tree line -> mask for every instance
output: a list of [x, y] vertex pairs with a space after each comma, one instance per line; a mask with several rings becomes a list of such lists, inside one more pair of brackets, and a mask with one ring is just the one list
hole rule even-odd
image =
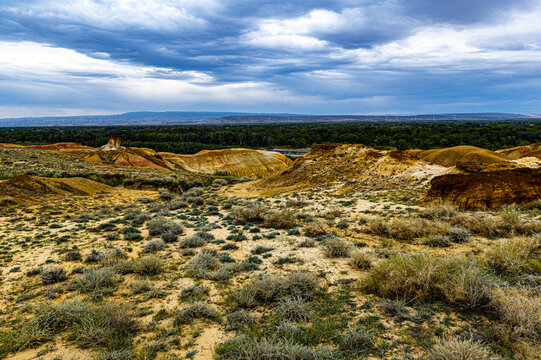
[[324, 143], [352, 143], [361, 144], [380, 149], [421, 149], [440, 148], [461, 145], [471, 145], [493, 150], [528, 144], [541, 141], [541, 121], [533, 121], [461, 122], [391, 122], [344, 124], [316, 124], [274, 125], [160, 126], [71, 127], [49, 128], [0, 128], [0, 142], [20, 144], [47, 144], [61, 142], [74, 142], [84, 145], [97, 147], [106, 143], [110, 135], [120, 135], [123, 139], [122, 144], [126, 146], [145, 147], [160, 151], [189, 154], [206, 149], [219, 149], [231, 147], [266, 148], [278, 147], [305, 148]]

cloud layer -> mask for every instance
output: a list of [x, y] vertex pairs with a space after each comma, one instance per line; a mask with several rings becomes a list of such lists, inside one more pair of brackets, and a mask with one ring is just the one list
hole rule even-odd
[[157, 0], [68, 0], [3, 0], [0, 8], [0, 116], [49, 115], [76, 113], [108, 113], [143, 110], [201, 110], [314, 113], [390, 113], [500, 111], [540, 113], [541, 93], [541, 0], [491, 0], [467, 1], [403, 0], [275, 1]]

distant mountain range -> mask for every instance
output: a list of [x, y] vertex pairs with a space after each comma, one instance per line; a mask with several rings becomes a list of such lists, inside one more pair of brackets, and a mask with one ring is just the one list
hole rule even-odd
[[322, 115], [245, 113], [223, 112], [196, 112], [171, 111], [167, 112], [132, 112], [114, 115], [78, 116], [50, 117], [32, 117], [0, 119], [0, 127], [39, 127], [62, 126], [97, 126], [130, 125], [218, 125], [269, 124], [302, 124], [325, 123], [346, 123], [380, 121], [390, 122], [395, 121], [448, 121], [452, 120], [461, 121], [541, 119], [541, 115], [535, 115], [511, 113], [471, 113], [437, 114], [399, 115]]

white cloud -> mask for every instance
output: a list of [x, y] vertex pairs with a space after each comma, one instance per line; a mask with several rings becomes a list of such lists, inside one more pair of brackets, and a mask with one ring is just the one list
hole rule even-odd
[[283, 48], [303, 50], [322, 50], [328, 46], [328, 42], [317, 38], [316, 33], [332, 33], [342, 31], [347, 25], [347, 19], [356, 16], [358, 21], [360, 14], [358, 10], [347, 10], [346, 15], [327, 10], [316, 9], [301, 17], [286, 19], [267, 19], [259, 22], [257, 29], [247, 32], [244, 37], [245, 42], [250, 45], [269, 48]]
[[3, 76], [23, 79], [38, 79], [42, 81], [57, 81], [63, 78], [85, 78], [94, 76], [98, 77], [119, 78], [140, 78], [163, 77], [195, 82], [207, 82], [213, 80], [212, 76], [204, 72], [192, 71], [180, 71], [164, 68], [134, 65], [126, 62], [115, 61], [105, 58], [93, 58], [70, 49], [61, 48], [33, 42], [5, 42], [0, 42], [0, 66]]
[[127, 0], [66, 0], [60, 1], [44, 0], [24, 7], [18, 6], [9, 8], [12, 12], [39, 18], [64, 19], [73, 22], [81, 22], [93, 26], [108, 29], [120, 29], [133, 27], [146, 29], [165, 30], [171, 30], [203, 26], [206, 22], [198, 13], [214, 10], [220, 6], [218, 1], [214, 0]]
[[[8, 88], [12, 89], [12, 97], [27, 99], [29, 104], [36, 102], [47, 104], [59, 104], [59, 108], [67, 108], [59, 114], [71, 113], [75, 103], [87, 109], [93, 105], [132, 110], [134, 105], [139, 108], [172, 108], [196, 106], [202, 108], [208, 108], [208, 104], [229, 106], [262, 104], [277, 101], [293, 102], [302, 100], [283, 89], [277, 89], [265, 82], [249, 81], [226, 83], [217, 82], [211, 75], [196, 71], [177, 71], [165, 68], [142, 66], [106, 59], [96, 59], [72, 50], [31, 42], [18, 43], [12, 42], [0, 42], [0, 66], [3, 78], [0, 82], [0, 94]], [[5, 113], [14, 107], [0, 107]], [[30, 108], [28, 114], [36, 114]]]
[[538, 67], [541, 56], [541, 22], [537, 19], [541, 18], [541, 7], [534, 11], [515, 13], [504, 23], [470, 26], [460, 28], [449, 26], [426, 26], [407, 38], [376, 46], [370, 49], [358, 49], [340, 52], [340, 56], [357, 56], [357, 66], [369, 68], [392, 68], [407, 71], [411, 69], [421, 69], [428, 72], [446, 72], [483, 70], [492, 71], [516, 71], [515, 65]]

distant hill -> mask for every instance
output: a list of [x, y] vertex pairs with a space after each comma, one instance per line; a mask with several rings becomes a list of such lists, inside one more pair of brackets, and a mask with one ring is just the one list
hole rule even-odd
[[52, 117], [32, 117], [0, 119], [0, 127], [39, 127], [62, 126], [102, 126], [125, 125], [231, 125], [254, 124], [287, 124], [332, 123], [345, 123], [371, 121], [430, 121], [455, 120], [459, 121], [470, 120], [507, 120], [530, 119], [541, 119], [541, 115], [535, 115], [508, 113], [467, 113], [445, 114], [395, 115], [324, 115], [274, 114], [219, 112], [201, 112], [169, 111], [167, 112], [132, 112], [114, 115], [78, 116]]

